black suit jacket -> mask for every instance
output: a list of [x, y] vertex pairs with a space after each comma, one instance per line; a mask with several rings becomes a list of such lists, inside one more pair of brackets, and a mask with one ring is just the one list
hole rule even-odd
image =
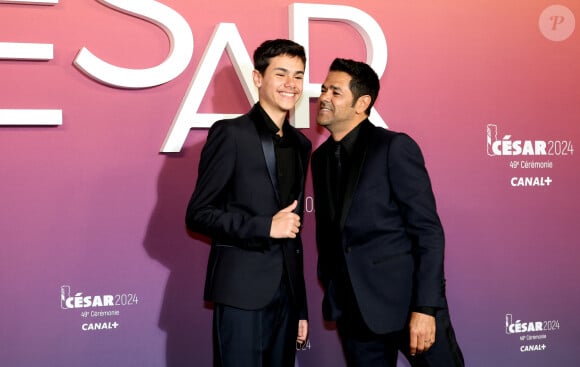
[[[344, 254], [346, 270], [352, 286], [357, 306], [368, 327], [377, 334], [403, 329], [414, 307], [446, 307], [443, 264], [444, 252], [444, 234], [437, 212], [430, 182], [419, 147], [409, 136], [374, 126], [366, 119], [362, 124], [351, 160], [352, 165], [347, 178], [343, 207], [337, 211], [329, 194], [331, 171], [332, 137], [324, 143], [312, 154], [312, 168], [317, 229], [318, 263], [318, 274], [325, 291], [323, 310], [325, 319], [333, 320], [340, 314], [336, 303], [333, 280], [336, 276], [336, 249]], [[337, 212], [340, 216], [338, 227], [331, 222]]]
[[[210, 129], [200, 159], [197, 183], [187, 208], [186, 221], [188, 228], [211, 237], [212, 241], [207, 270], [204, 296], [206, 300], [244, 309], [260, 309], [270, 302], [280, 283], [284, 267], [286, 267], [294, 300], [297, 304], [301, 320], [307, 318], [307, 312], [303, 270], [303, 255], [301, 238], [282, 240], [273, 240], [269, 237], [272, 218], [282, 207], [279, 200], [276, 170], [276, 159], [272, 135], [265, 124], [263, 112], [256, 104], [250, 112], [235, 119], [218, 121]], [[287, 126], [283, 133], [298, 142], [300, 154], [297, 159], [301, 174], [298, 178], [301, 190], [297, 197], [298, 203], [297, 213], [302, 217], [305, 177], [312, 144], [295, 128]]]

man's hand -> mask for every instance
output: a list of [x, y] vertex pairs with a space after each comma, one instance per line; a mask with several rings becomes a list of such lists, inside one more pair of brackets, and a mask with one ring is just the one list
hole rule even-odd
[[308, 321], [306, 320], [299, 320], [298, 328], [298, 332], [296, 341], [297, 345], [301, 345], [305, 343], [307, 341], [308, 335]]
[[417, 312], [412, 312], [409, 324], [410, 338], [410, 352], [411, 356], [425, 352], [434, 344], [436, 327], [435, 317], [425, 314]]
[[300, 217], [292, 211], [295, 210], [298, 204], [295, 199], [289, 206], [283, 209], [278, 212], [273, 216], [272, 221], [270, 233], [270, 237], [279, 239], [282, 238], [295, 238], [300, 228]]

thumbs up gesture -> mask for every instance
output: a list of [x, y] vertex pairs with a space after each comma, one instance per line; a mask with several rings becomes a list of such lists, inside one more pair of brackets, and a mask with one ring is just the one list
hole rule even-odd
[[284, 238], [296, 238], [297, 234], [299, 231], [301, 223], [300, 222], [300, 218], [297, 214], [293, 212], [296, 208], [298, 204], [297, 200], [294, 200], [290, 205], [282, 209], [273, 216], [272, 221], [270, 233], [270, 237], [279, 239]]

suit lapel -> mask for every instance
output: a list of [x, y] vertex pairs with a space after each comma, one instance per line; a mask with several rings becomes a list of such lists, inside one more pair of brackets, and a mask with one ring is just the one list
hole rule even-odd
[[367, 119], [361, 123], [362, 125], [355, 146], [351, 161], [352, 163], [345, 184], [345, 190], [342, 209], [341, 207], [340, 229], [343, 228], [349, 211], [361, 171], [364, 165], [368, 148], [368, 137], [372, 130], [372, 125]]
[[279, 201], [278, 184], [276, 170], [276, 162], [275, 151], [273, 142], [272, 137], [267, 134], [262, 133], [260, 136], [261, 143], [264, 156], [270, 178], [273, 187], [277, 197]]
[[257, 130], [259, 136], [264, 157], [271, 183], [277, 199], [278, 203], [280, 202], [280, 196], [278, 188], [278, 182], [276, 170], [276, 158], [274, 144], [271, 134], [264, 125], [260, 111], [257, 110], [258, 106], [254, 106], [250, 113], [252, 119]]

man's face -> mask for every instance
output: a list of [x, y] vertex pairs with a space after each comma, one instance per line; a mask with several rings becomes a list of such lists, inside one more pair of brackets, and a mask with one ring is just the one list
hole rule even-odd
[[321, 87], [321, 94], [319, 98], [319, 102], [317, 118], [317, 123], [332, 132], [347, 131], [351, 129], [357, 122], [355, 110], [353, 106], [353, 95], [350, 89], [349, 84], [352, 79], [350, 75], [344, 72], [336, 71], [330, 71]]
[[301, 95], [303, 90], [303, 82], [305, 66], [300, 58], [286, 55], [280, 55], [270, 59], [270, 62], [263, 75], [255, 70], [253, 75], [255, 84], [259, 91], [260, 104], [268, 114], [272, 117], [282, 113], [286, 113], [294, 107]]

